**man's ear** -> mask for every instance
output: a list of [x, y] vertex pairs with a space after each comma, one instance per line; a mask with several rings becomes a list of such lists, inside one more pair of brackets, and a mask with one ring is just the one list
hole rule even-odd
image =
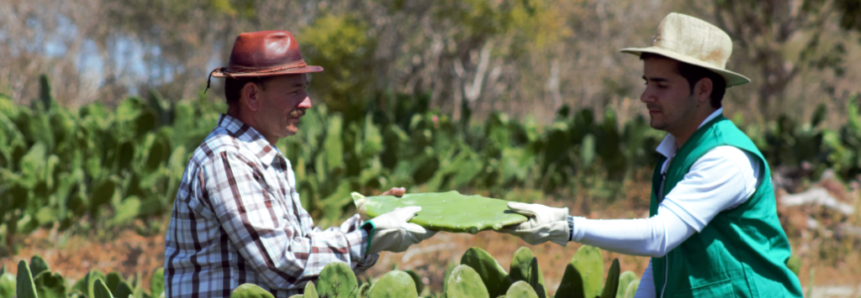
[[710, 78], [706, 77], [699, 80], [695, 85], [694, 93], [698, 101], [707, 103], [710, 102], [710, 97], [714, 87], [713, 81]]
[[241, 99], [240, 100], [241, 104], [245, 105], [249, 110], [255, 112], [259, 110], [261, 106], [260, 97], [260, 93], [261, 89], [258, 85], [252, 82], [247, 82], [242, 88], [240, 92]]

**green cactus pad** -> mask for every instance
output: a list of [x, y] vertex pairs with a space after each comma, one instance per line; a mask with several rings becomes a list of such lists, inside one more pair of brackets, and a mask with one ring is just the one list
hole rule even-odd
[[18, 265], [17, 281], [16, 290], [17, 297], [22, 298], [35, 298], [39, 296], [37, 296], [30, 269], [25, 260], [21, 260]]
[[507, 205], [508, 201], [477, 196], [469, 196], [461, 194], [456, 191], [440, 193], [406, 194], [399, 198], [394, 196], [379, 196], [365, 197], [357, 193], [352, 194], [353, 199], [359, 213], [364, 219], [372, 218], [391, 211], [398, 207], [415, 206], [421, 206], [422, 210], [410, 222], [414, 223], [429, 229], [453, 232], [463, 232], [474, 233], [485, 230], [497, 230], [505, 226], [525, 222], [527, 217], [511, 212]]
[[150, 292], [153, 297], [157, 297], [161, 295], [164, 291], [164, 267], [159, 267], [153, 271], [150, 281]]
[[445, 287], [445, 294], [447, 298], [488, 298], [490, 297], [485, 286], [482, 282], [481, 278], [476, 271], [467, 265], [459, 265], [453, 269], [446, 282]]
[[614, 259], [606, 277], [604, 287], [600, 298], [615, 298], [617, 294], [620, 280], [620, 265], [618, 259], [614, 257]]
[[231, 293], [230, 298], [274, 298], [274, 295], [259, 286], [254, 284], [247, 283], [239, 286]]
[[408, 273], [399, 270], [395, 270], [387, 273], [373, 284], [370, 289], [368, 294], [368, 298], [413, 298], [418, 297], [414, 280]]
[[522, 247], [516, 251], [510, 265], [509, 279], [514, 282], [519, 281], [524, 281], [528, 283], [536, 293], [538, 297], [543, 298], [547, 297], [544, 278], [533, 252], [528, 247]]
[[16, 292], [16, 280], [15, 275], [7, 272], [0, 274], [0, 297], [11, 297], [15, 296]]
[[556, 293], [556, 297], [595, 297], [601, 295], [603, 275], [603, 257], [601, 251], [597, 248], [583, 244], [578, 250], [567, 265]]
[[492, 297], [497, 297], [505, 294], [505, 291], [510, 287], [511, 283], [508, 274], [488, 252], [480, 248], [474, 247], [470, 247], [463, 255], [460, 264], [469, 266], [477, 272], [486, 287], [488, 294]]
[[[48, 271], [43, 271], [34, 278], [34, 284], [39, 298], [66, 298], [67, 296], [66, 283], [63, 277], [58, 273], [52, 273]], [[31, 268], [33, 267], [31, 262]]]
[[314, 283], [309, 281], [310, 282], [307, 282], [304, 288], [304, 293], [302, 297], [305, 298], [319, 298], [319, 296], [317, 292], [316, 287]]
[[332, 298], [353, 297], [356, 293], [358, 289], [358, 282], [355, 275], [350, 267], [346, 263], [338, 262], [334, 262], [326, 265], [320, 273], [317, 285], [317, 291], [320, 297]]
[[94, 295], [92, 295], [96, 298], [114, 298], [113, 296], [106, 285], [105, 282], [100, 279], [96, 280], [93, 286], [94, 290]]
[[507, 298], [537, 298], [539, 297], [535, 290], [526, 282], [521, 280], [513, 283], [506, 293], [504, 297]]
[[634, 281], [637, 280], [637, 276], [634, 272], [630, 271], [626, 271], [620, 274], [619, 286], [616, 297], [618, 298], [622, 298], [626, 296], [626, 291], [629, 284]]
[[626, 288], [625, 293], [625, 298], [634, 298], [635, 295], [637, 291], [639, 284], [639, 280], [635, 280], [631, 282], [630, 282]]
[[29, 266], [31, 271], [31, 273], [34, 277], [45, 271], [50, 271], [50, 268], [46, 261], [40, 256], [36, 255], [35, 255], [31, 257], [31, 258]]
[[419, 295], [421, 295], [423, 291], [424, 287], [424, 284], [420, 275], [416, 272], [412, 270], [406, 270], [405, 272], [410, 275], [414, 282], [416, 286], [416, 290]]

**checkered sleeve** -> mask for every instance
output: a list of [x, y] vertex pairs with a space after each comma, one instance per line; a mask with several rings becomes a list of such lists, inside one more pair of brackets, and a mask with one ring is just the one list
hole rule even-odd
[[202, 166], [206, 183], [205, 189], [220, 224], [241, 255], [272, 289], [283, 289], [294, 288], [307, 281], [316, 278], [325, 265], [332, 262], [344, 262], [358, 269], [377, 261], [374, 256], [366, 257], [362, 246], [367, 240], [367, 233], [359, 228], [360, 222], [357, 217], [351, 218], [338, 229], [318, 230], [303, 235], [299, 219], [295, 214], [284, 211], [299, 207], [273, 208], [285, 203], [272, 194], [277, 189], [267, 184], [259, 165], [246, 159], [242, 155], [226, 152], [215, 156]]

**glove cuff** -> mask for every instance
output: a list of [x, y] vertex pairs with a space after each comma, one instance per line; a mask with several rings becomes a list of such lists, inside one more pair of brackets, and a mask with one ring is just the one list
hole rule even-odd
[[376, 227], [376, 226], [373, 221], [366, 221], [362, 224], [361, 228], [366, 231], [367, 235], [367, 244], [365, 252], [367, 256], [370, 249], [374, 233], [375, 233]]
[[569, 238], [568, 240], [569, 242], [573, 240], [573, 236], [574, 222], [573, 216], [568, 216], [567, 220], [568, 228], [568, 234]]

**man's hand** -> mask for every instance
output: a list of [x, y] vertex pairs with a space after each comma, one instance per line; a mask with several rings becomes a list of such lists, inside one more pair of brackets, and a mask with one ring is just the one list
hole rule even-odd
[[400, 197], [404, 195], [405, 193], [405, 188], [401, 187], [394, 187], [389, 190], [380, 194], [383, 196], [391, 195], [392, 196]]
[[521, 238], [526, 242], [532, 245], [540, 244], [549, 241], [565, 246], [570, 238], [571, 230], [569, 229], [568, 222], [569, 213], [568, 208], [555, 208], [537, 204], [529, 204], [514, 202], [509, 202], [508, 206], [513, 211], [523, 215], [529, 217], [529, 220], [521, 224], [503, 228], [500, 231], [514, 235]]
[[[409, 246], [420, 242], [433, 236], [437, 231], [426, 229], [416, 224], [407, 222], [417, 214], [422, 208], [418, 206], [408, 206], [410, 207], [397, 208], [393, 211], [381, 215], [369, 221], [365, 224], [370, 224], [374, 227], [370, 237], [370, 246], [367, 254], [371, 254], [383, 251], [402, 252], [406, 250]], [[400, 191], [402, 196], [404, 190], [401, 187]], [[395, 190], [393, 188], [390, 192]]]

